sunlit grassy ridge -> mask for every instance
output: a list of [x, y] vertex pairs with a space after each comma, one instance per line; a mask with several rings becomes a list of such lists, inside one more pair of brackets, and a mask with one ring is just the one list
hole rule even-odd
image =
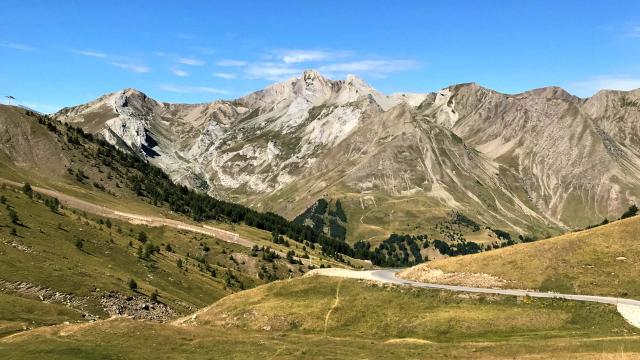
[[447, 272], [468, 272], [485, 273], [499, 277], [509, 281], [509, 288], [526, 288], [592, 295], [603, 295], [640, 298], [640, 279], [637, 275], [640, 271], [640, 217], [633, 217], [591, 229], [567, 234], [545, 240], [522, 244], [489, 252], [461, 257], [444, 259], [419, 266], [442, 269]]
[[321, 359], [344, 358], [392, 359], [403, 358], [510, 358], [536, 354], [543, 358], [597, 358], [603, 354], [639, 354], [640, 345], [634, 329], [621, 318], [612, 306], [555, 300], [522, 299], [498, 296], [480, 296], [431, 290], [389, 287], [335, 278], [313, 277], [276, 282], [224, 298], [196, 316], [194, 321], [190, 317], [178, 324], [157, 324], [124, 320], [100, 322], [84, 327], [64, 326], [40, 329], [0, 340], [0, 354], [29, 359], [44, 355], [54, 359], [140, 358], [175, 359], [181, 358], [208, 359], [214, 354], [218, 358], [254, 359], [275, 358], [283, 359], [302, 358]]
[[[406, 288], [394, 288], [348, 280], [318, 276], [274, 283], [226, 297], [198, 315], [193, 322], [199, 326], [210, 326], [214, 325], [258, 330], [267, 328], [277, 331], [291, 331], [303, 334], [324, 333], [326, 324], [327, 335], [338, 337], [356, 337], [378, 339], [388, 339], [409, 337], [438, 342], [494, 339], [520, 337], [551, 337], [581, 334], [588, 335], [591, 328], [598, 329], [595, 333], [616, 333], [631, 329], [616, 312], [614, 307], [563, 301], [523, 299], [512, 297], [474, 295]], [[333, 308], [326, 323], [326, 313]]]

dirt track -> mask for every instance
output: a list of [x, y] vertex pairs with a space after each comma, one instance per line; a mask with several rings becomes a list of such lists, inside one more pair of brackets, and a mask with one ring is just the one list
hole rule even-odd
[[[257, 244], [247, 239], [243, 238], [238, 234], [207, 225], [201, 226], [190, 224], [176, 220], [159, 217], [148, 216], [120, 211], [88, 202], [55, 190], [32, 186], [32, 190], [45, 195], [57, 198], [63, 206], [76, 209], [101, 216], [126, 221], [135, 224], [143, 224], [149, 226], [166, 226], [174, 228], [198, 233], [215, 237], [226, 242], [238, 244], [250, 248]], [[0, 183], [4, 183], [10, 185], [18, 187], [22, 187], [24, 184], [4, 179], [0, 179]]]

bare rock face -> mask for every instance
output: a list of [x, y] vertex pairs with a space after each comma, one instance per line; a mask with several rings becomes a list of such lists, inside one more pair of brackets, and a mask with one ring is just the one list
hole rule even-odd
[[344, 80], [331, 80], [309, 69], [301, 77], [282, 82], [235, 100], [191, 105], [160, 103], [135, 90], [129, 89], [106, 95], [87, 104], [59, 111], [56, 117], [102, 135], [112, 144], [133, 150], [168, 172], [174, 180], [217, 196], [293, 217], [322, 196], [347, 196], [363, 215], [354, 221], [381, 227], [365, 216], [384, 202], [398, 204], [402, 216], [391, 220], [411, 224], [433, 209], [453, 209], [462, 211], [492, 226], [506, 227], [525, 234], [535, 227], [579, 227], [618, 215], [640, 195], [640, 92], [603, 91], [588, 99], [580, 99], [557, 87], [542, 88], [515, 95], [502, 94], [472, 83], [452, 86], [431, 94], [381, 94], [356, 76], [349, 76]]
[[[603, 97], [603, 93], [586, 100], [579, 99], [556, 87], [532, 90], [518, 95], [505, 95], [470, 84], [451, 87], [451, 108], [460, 116], [449, 128], [471, 146], [475, 148], [497, 163], [514, 171], [535, 210], [559, 225], [580, 226], [600, 218], [616, 216], [637, 199], [640, 170], [637, 153], [632, 150], [638, 140], [632, 140], [638, 129], [630, 125], [631, 114], [620, 115], [610, 104], [608, 113], [598, 112], [599, 97]], [[437, 119], [442, 110], [431, 107], [426, 112]], [[628, 125], [611, 125], [623, 117]]]

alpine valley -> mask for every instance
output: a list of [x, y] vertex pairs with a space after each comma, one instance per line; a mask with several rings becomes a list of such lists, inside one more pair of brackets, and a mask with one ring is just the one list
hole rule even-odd
[[[541, 88], [518, 94], [503, 94], [472, 83], [453, 85], [431, 94], [381, 94], [358, 77], [350, 75], [344, 80], [330, 80], [312, 69], [299, 76], [237, 99], [200, 104], [171, 104], [157, 101], [132, 88], [108, 94], [86, 104], [60, 110], [53, 118], [100, 136], [121, 149], [134, 152], [162, 169], [176, 182], [224, 200], [240, 203], [260, 211], [271, 211], [353, 242], [363, 240], [375, 246], [395, 233], [455, 239], [469, 239], [485, 245], [546, 237], [618, 217], [640, 197], [640, 91], [601, 91], [589, 98], [578, 98], [557, 87]], [[334, 216], [338, 207], [342, 220]]]

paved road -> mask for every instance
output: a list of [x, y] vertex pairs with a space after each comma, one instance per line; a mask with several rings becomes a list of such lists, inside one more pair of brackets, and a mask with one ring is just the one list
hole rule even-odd
[[568, 294], [564, 294], [549, 292], [540, 292], [527, 290], [482, 288], [428, 283], [402, 279], [395, 276], [403, 269], [387, 269], [363, 271], [330, 268], [328, 269], [316, 269], [311, 271], [308, 275], [318, 275], [370, 280], [385, 283], [423, 288], [441, 289], [453, 291], [518, 296], [526, 296], [540, 298], [554, 298], [588, 302], [593, 302], [616, 305], [619, 312], [629, 323], [640, 328], [640, 301], [631, 299], [601, 296]]

